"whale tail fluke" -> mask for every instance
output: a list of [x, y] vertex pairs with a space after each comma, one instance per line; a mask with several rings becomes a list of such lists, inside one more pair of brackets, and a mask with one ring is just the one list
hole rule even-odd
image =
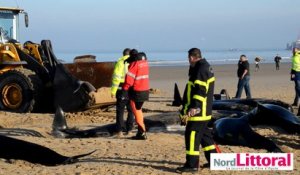
[[66, 160], [65, 160], [63, 164], [69, 164], [78, 162], [80, 158], [90, 155], [97, 151], [98, 150], [93, 150], [95, 151], [92, 151], [88, 153], [78, 155], [70, 157]]

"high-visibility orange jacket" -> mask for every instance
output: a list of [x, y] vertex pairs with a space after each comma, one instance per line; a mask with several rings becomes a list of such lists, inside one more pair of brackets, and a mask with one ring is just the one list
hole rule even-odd
[[125, 81], [122, 89], [127, 91], [131, 88], [133, 89], [129, 93], [130, 98], [134, 100], [135, 101], [140, 102], [148, 100], [149, 96], [149, 68], [147, 60], [139, 60], [133, 62], [129, 64], [127, 75], [126, 73]]

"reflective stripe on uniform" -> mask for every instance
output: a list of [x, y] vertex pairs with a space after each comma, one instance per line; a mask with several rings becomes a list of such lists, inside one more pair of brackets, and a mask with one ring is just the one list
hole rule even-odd
[[[195, 94], [192, 98], [198, 100], [202, 102], [202, 107], [201, 115], [203, 118], [201, 119], [197, 118], [195, 119], [191, 119], [190, 117], [189, 121], [203, 121], [210, 120], [211, 117], [207, 116], [206, 117], [207, 108], [206, 110], [207, 104], [207, 98], [205, 97], [203, 97], [199, 95]], [[206, 93], [208, 92], [209, 87], [210, 83], [214, 82], [215, 81], [215, 77], [212, 77], [208, 79], [207, 82], [202, 81], [198, 80], [197, 81], [196, 79], [194, 83], [205, 87]]]
[[195, 151], [194, 149], [196, 148], [194, 148], [195, 142], [195, 138], [196, 132], [194, 131], [192, 131], [190, 137], [190, 145], [189, 150], [186, 150], [186, 154], [189, 155], [196, 156], [200, 155], [199, 151]]
[[208, 91], [208, 89], [211, 82], [215, 81], [215, 77], [210, 77], [212, 78], [209, 78], [206, 82], [198, 80], [195, 80], [194, 84], [198, 84], [200, 86], [204, 86], [206, 90], [206, 94]]
[[200, 116], [204, 116], [202, 117], [206, 116], [206, 108], [207, 104], [207, 100], [206, 96], [205, 98], [199, 95], [194, 95], [193, 98], [198, 100], [202, 102], [202, 109], [201, 113], [202, 115]]
[[135, 80], [148, 79], [150, 77], [147, 75], [141, 75], [143, 76], [139, 76], [135, 77]]
[[207, 80], [208, 86], [210, 83], [215, 81], [215, 77], [211, 77], [211, 78]]
[[189, 116], [188, 121], [206, 121], [211, 120], [211, 116], [212, 118], [211, 114], [210, 116], [196, 116], [190, 117]]
[[123, 80], [124, 78], [124, 76], [114, 74], [113, 77], [115, 79]]
[[127, 72], [127, 75], [135, 79], [136, 75], [130, 72]]
[[187, 101], [184, 107], [184, 114], [186, 114], [188, 109], [189, 104], [190, 106], [191, 101], [191, 97], [190, 96], [193, 84], [191, 81], [188, 81], [187, 86]]
[[203, 97], [199, 95], [194, 95], [193, 98], [198, 100], [202, 102], [206, 102], [206, 98]]
[[215, 145], [209, 145], [211, 146], [207, 146], [201, 149], [204, 151], [208, 151], [216, 149]]

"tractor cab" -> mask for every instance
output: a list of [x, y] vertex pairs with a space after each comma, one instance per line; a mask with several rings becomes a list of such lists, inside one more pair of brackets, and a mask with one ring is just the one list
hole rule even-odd
[[28, 27], [28, 16], [26, 12], [24, 10], [17, 8], [0, 7], [0, 32], [1, 36], [0, 41], [1, 43], [5, 43], [9, 41], [10, 39], [19, 40], [19, 16], [20, 14], [24, 14], [25, 22], [25, 26]]

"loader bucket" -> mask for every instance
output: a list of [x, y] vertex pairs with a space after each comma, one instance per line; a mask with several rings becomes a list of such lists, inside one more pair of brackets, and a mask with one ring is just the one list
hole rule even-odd
[[65, 64], [64, 65], [71, 74], [77, 78], [83, 81], [86, 81], [90, 83], [97, 89], [103, 87], [111, 87], [111, 83], [114, 66], [115, 62], [77, 62], [79, 63]]
[[108, 106], [112, 105], [116, 103], [116, 99], [111, 97], [111, 93], [110, 89], [111, 85], [111, 81], [115, 63], [113, 62], [76, 62], [72, 64], [64, 64], [64, 65], [69, 71], [72, 75], [81, 80], [87, 81], [88, 82], [92, 84], [97, 90], [90, 93], [89, 94], [92, 99], [90, 103], [88, 104], [93, 104], [86, 107], [86, 109], [104, 108]]
[[60, 106], [64, 111], [71, 112], [82, 110], [92, 104], [92, 99], [89, 95], [89, 93], [96, 90], [89, 82], [81, 81], [75, 77], [70, 74], [64, 66], [64, 65], [59, 62], [56, 57], [53, 51], [51, 41], [47, 40], [42, 40], [41, 44], [43, 48], [45, 55], [48, 59], [48, 63], [47, 65], [50, 75], [54, 75], [53, 81], [54, 103], [54, 107], [56, 108]]

